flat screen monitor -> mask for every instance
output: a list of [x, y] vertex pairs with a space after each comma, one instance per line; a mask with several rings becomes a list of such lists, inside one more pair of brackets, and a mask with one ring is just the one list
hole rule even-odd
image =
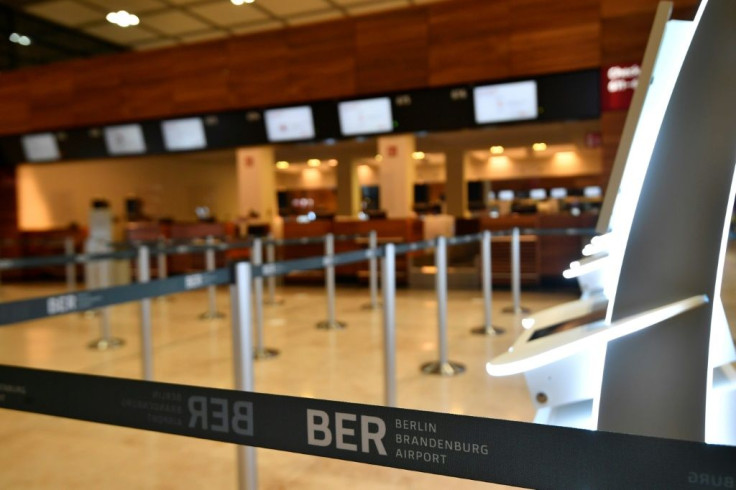
[[21, 138], [21, 142], [24, 154], [26, 160], [32, 162], [52, 161], [60, 159], [60, 153], [58, 143], [53, 133], [40, 133], [36, 134], [26, 135]]
[[484, 124], [534, 119], [538, 118], [537, 83], [533, 80], [524, 81], [475, 87], [473, 91], [473, 96], [475, 120], [476, 124]]
[[530, 198], [536, 200], [543, 200], [547, 198], [547, 193], [545, 189], [540, 188], [530, 189], [529, 196]]
[[164, 120], [161, 125], [165, 149], [169, 151], [175, 151], [194, 150], [206, 148], [207, 144], [203, 122], [201, 118], [197, 117], [171, 120]]
[[514, 196], [514, 191], [510, 190], [500, 190], [498, 193], [498, 200], [503, 201], [511, 201], [514, 199], [515, 195]]
[[104, 137], [107, 150], [110, 155], [132, 155], [145, 153], [146, 146], [142, 128], [139, 124], [126, 124], [124, 125], [112, 126], [104, 128]]
[[368, 134], [384, 133], [392, 131], [393, 127], [393, 119], [391, 107], [391, 100], [387, 97], [376, 98], [339, 102], [338, 107], [340, 129], [343, 136], [352, 136]]
[[563, 199], [567, 197], [567, 189], [558, 187], [559, 188], [552, 188], [550, 192], [550, 196], [554, 199]]
[[315, 128], [312, 110], [311, 106], [297, 106], [266, 110], [264, 114], [267, 138], [271, 142], [295, 141], [315, 139]]

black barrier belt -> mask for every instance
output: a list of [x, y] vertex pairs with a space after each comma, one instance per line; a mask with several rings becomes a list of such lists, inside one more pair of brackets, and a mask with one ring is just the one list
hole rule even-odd
[[252, 273], [254, 277], [265, 277], [285, 275], [290, 272], [297, 271], [320, 269], [331, 266], [338, 266], [350, 264], [367, 260], [374, 257], [382, 257], [385, 253], [383, 248], [367, 249], [341, 253], [333, 256], [321, 256], [270, 263], [259, 266], [253, 266]]
[[123, 250], [117, 252], [95, 253], [88, 254], [66, 255], [39, 257], [34, 257], [11, 259], [0, 259], [0, 270], [4, 270], [24, 268], [39, 267], [55, 265], [62, 265], [72, 263], [85, 263], [105, 260], [128, 259], [134, 258], [137, 254], [135, 250]]
[[594, 236], [599, 234], [595, 229], [591, 228], [551, 228], [547, 229], [529, 228], [520, 228], [520, 233], [523, 234], [543, 236]]
[[426, 249], [435, 248], [437, 243], [435, 239], [421, 241], [408, 243], [395, 244], [395, 251], [396, 255], [401, 255], [409, 252], [425, 250]]
[[451, 246], [453, 245], [466, 244], [482, 240], [482, 233], [475, 234], [471, 234], [451, 237], [447, 238], [447, 244]]
[[0, 303], [0, 326], [26, 321], [75, 312], [85, 311], [113, 305], [185, 291], [199, 289], [209, 286], [230, 283], [232, 275], [230, 268], [221, 268], [213, 271], [177, 276], [151, 282], [135, 284], [34, 298], [12, 302]]
[[708, 445], [700, 443], [548, 426], [518, 422], [322, 400], [49, 371], [0, 365], [0, 407], [10, 409], [257, 447], [273, 449], [522, 487], [559, 489], [706, 488], [717, 486], [732, 488], [736, 479], [736, 447]]

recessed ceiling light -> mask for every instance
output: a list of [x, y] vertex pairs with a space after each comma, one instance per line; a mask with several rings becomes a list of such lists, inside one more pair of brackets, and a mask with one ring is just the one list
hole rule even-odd
[[416, 160], [423, 160], [425, 157], [426, 156], [424, 152], [420, 151], [416, 151], [412, 153], [412, 158]]
[[137, 16], [128, 12], [124, 10], [122, 10], [115, 12], [111, 12], [107, 14], [106, 19], [109, 22], [117, 25], [121, 27], [125, 27], [134, 26], [138, 25], [140, 21]]
[[490, 147], [490, 152], [493, 154], [497, 154], [495, 155], [502, 154], [504, 151], [504, 147], [500, 145], [495, 145]]
[[338, 165], [338, 161], [335, 159], [330, 159], [329, 161], [328, 159], [328, 164], [330, 167], [334, 167]]
[[377, 162], [381, 162], [383, 159], [383, 155], [379, 154], [376, 154], [374, 158], [375, 161]]
[[18, 34], [14, 32], [10, 34], [9, 39], [11, 42], [22, 45], [23, 46], [29, 46], [31, 43], [31, 39], [27, 36]]
[[547, 149], [547, 144], [543, 142], [538, 142], [540, 143], [535, 143], [532, 145], [532, 149], [535, 151], [543, 151]]
[[279, 161], [277, 162], [276, 163], [276, 167], [279, 169], [288, 169], [290, 165], [288, 161]]
[[243, 3], [250, 4], [254, 3], [255, 0], [231, 0], [231, 3], [234, 5], [239, 6], [245, 4]]
[[318, 167], [321, 165], [321, 161], [318, 159], [309, 159], [307, 162], [308, 166], [313, 167]]

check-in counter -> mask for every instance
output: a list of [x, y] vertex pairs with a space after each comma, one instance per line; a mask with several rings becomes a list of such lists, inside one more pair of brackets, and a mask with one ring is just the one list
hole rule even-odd
[[[366, 221], [360, 220], [318, 220], [307, 223], [284, 222], [284, 239], [317, 236], [323, 236], [330, 232], [336, 235], [366, 235], [348, 240], [335, 240], [335, 252], [339, 253], [362, 249], [369, 247], [368, 233], [374, 229], [377, 234], [378, 244], [411, 242], [421, 240], [423, 236], [423, 227], [420, 219], [379, 219]], [[282, 259], [292, 259], [324, 255], [324, 243], [292, 245], [283, 247]], [[368, 262], [361, 262], [338, 267], [335, 269], [337, 277], [345, 281], [368, 281]], [[287, 281], [295, 282], [311, 280], [315, 281], [324, 279], [324, 270], [294, 272], [286, 277]], [[396, 256], [396, 264], [397, 282], [402, 283], [407, 282], [410, 259], [410, 255]]]
[[[520, 246], [521, 278], [524, 284], [537, 284], [546, 280], [559, 280], [563, 271], [568, 268], [570, 262], [580, 258], [582, 248], [589, 238], [580, 236], [522, 234]], [[456, 234], [476, 233], [484, 230], [497, 231], [509, 230], [513, 228], [550, 230], [566, 228], [579, 229], [589, 229], [595, 227], [598, 215], [584, 213], [578, 216], [562, 214], [514, 214], [501, 216], [497, 218], [485, 217], [456, 220]], [[493, 237], [492, 244], [492, 266], [494, 284], [509, 284], [511, 275], [511, 262], [510, 257], [511, 237]]]

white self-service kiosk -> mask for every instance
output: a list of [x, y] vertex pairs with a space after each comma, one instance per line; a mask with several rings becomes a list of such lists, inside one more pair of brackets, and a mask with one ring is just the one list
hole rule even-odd
[[669, 20], [672, 3], [660, 3], [645, 55], [640, 82], [627, 120], [598, 229], [602, 233], [586, 248], [587, 258], [571, 265], [565, 276], [579, 278], [583, 294], [579, 300], [549, 309], [523, 320], [524, 331], [508, 352], [488, 362], [487, 372], [495, 376], [524, 373], [537, 411], [536, 422], [735, 444], [736, 432], [723, 429], [736, 412], [736, 378], [730, 365], [736, 355], [720, 297], [721, 278], [734, 191], [731, 187], [736, 159], [733, 137], [736, 133], [736, 111], [730, 91], [736, 82], [736, 3], [728, 0], [703, 1], [693, 22]]

